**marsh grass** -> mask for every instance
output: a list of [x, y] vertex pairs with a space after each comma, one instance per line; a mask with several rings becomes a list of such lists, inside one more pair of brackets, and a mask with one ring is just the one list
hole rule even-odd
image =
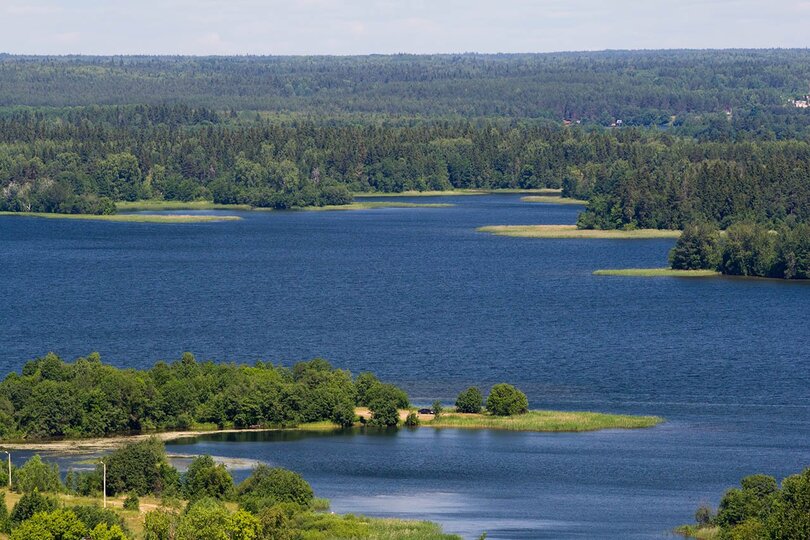
[[413, 190], [392, 193], [386, 192], [356, 192], [352, 194], [356, 197], [364, 198], [381, 197], [427, 197], [450, 196], [484, 195], [493, 194], [532, 194], [540, 196], [560, 196], [562, 189], [543, 188], [535, 189], [508, 189], [467, 189], [419, 191]]
[[385, 208], [443, 208], [456, 206], [452, 204], [442, 203], [416, 203], [393, 201], [357, 201], [346, 205], [339, 205], [315, 206], [295, 208], [295, 210], [306, 211], [342, 211], [361, 210]]
[[478, 232], [490, 233], [495, 235], [528, 238], [567, 239], [642, 239], [675, 238], [681, 235], [681, 231], [673, 230], [644, 229], [626, 230], [610, 230], [580, 229], [573, 225], [496, 225], [476, 228]]
[[678, 535], [689, 538], [694, 538], [700, 540], [712, 540], [720, 537], [720, 528], [715, 526], [699, 527], [696, 525], [684, 525], [675, 528], [673, 532]]
[[251, 210], [252, 206], [245, 204], [217, 204], [207, 200], [187, 201], [140, 200], [138, 201], [122, 201], [116, 202], [116, 209], [121, 212], [154, 211], [193, 210]]
[[662, 418], [655, 416], [637, 416], [571, 411], [549, 411], [537, 410], [514, 416], [495, 416], [487, 414], [467, 414], [448, 412], [424, 424], [431, 427], [442, 428], [486, 429], [535, 432], [581, 432], [608, 429], [634, 429], [651, 427], [663, 422]]
[[0, 216], [10, 216], [55, 219], [80, 220], [115, 222], [144, 223], [197, 223], [231, 221], [240, 220], [240, 216], [223, 215], [219, 216], [211, 215], [154, 214], [124, 214], [102, 215], [74, 214], [41, 213], [15, 212], [0, 212]]
[[556, 204], [563, 205], [586, 205], [588, 201], [578, 199], [566, 198], [559, 196], [539, 195], [541, 196], [525, 196], [520, 199], [525, 202], [536, 203]]
[[631, 269], [609, 269], [597, 270], [592, 274], [600, 276], [617, 276], [640, 277], [711, 277], [720, 276], [722, 273], [712, 270], [678, 270], [670, 268], [651, 268], [647, 269], [641, 268], [635, 268]]

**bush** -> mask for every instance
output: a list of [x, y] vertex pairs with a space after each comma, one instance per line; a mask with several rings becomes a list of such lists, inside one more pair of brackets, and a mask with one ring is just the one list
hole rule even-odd
[[435, 400], [432, 405], [431, 408], [433, 411], [435, 419], [436, 418], [440, 417], [443, 412], [444, 409], [442, 404], [439, 400]]
[[307, 508], [315, 497], [310, 485], [298, 474], [282, 468], [272, 468], [265, 465], [259, 465], [253, 471], [250, 476], [239, 485], [237, 491], [237, 498], [242, 507], [249, 511], [256, 513], [263, 509], [279, 503], [293, 503]]
[[466, 413], [480, 413], [483, 406], [483, 395], [477, 387], [471, 387], [459, 393], [455, 404], [457, 412]]
[[381, 427], [392, 427], [397, 425], [399, 421], [399, 413], [396, 402], [389, 400], [378, 400], [371, 403], [369, 407], [372, 415], [369, 425]]
[[713, 517], [713, 513], [711, 508], [706, 505], [702, 505], [696, 510], [695, 515], [695, 520], [698, 525], [702, 527], [708, 526], [712, 523]]
[[110, 529], [117, 526], [126, 532], [126, 527], [123, 519], [115, 510], [101, 508], [100, 506], [90, 505], [79, 505], [67, 508], [76, 515], [78, 519], [84, 523], [90, 530], [95, 529], [98, 525], [103, 525]]
[[524, 413], [528, 411], [528, 401], [526, 395], [512, 385], [501, 383], [493, 386], [487, 399], [486, 406], [488, 411], [492, 414], [500, 416], [510, 416]]
[[112, 495], [125, 492], [131, 492], [142, 495], [153, 493], [160, 493], [167, 489], [175, 488], [179, 480], [179, 476], [176, 470], [167, 463], [163, 442], [155, 437], [148, 440], [128, 444], [113, 452], [107, 459], [107, 492]]
[[225, 499], [229, 497], [233, 488], [233, 481], [231, 476], [224, 465], [215, 463], [212, 456], [198, 456], [192, 461], [182, 479], [182, 493], [187, 499], [192, 500], [208, 497], [219, 499]]
[[139, 506], [139, 499], [138, 495], [134, 493], [129, 493], [123, 502], [123, 508], [126, 510], [131, 510], [138, 511], [140, 507]]
[[420, 421], [418, 415], [415, 411], [410, 411], [406, 418], [405, 423], [404, 421], [405, 426], [411, 427], [415, 427], [419, 425]]

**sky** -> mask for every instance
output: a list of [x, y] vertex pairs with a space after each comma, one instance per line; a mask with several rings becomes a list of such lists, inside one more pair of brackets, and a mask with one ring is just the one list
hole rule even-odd
[[613, 49], [810, 47], [810, 0], [373, 0], [130, 0], [0, 0], [0, 52], [23, 54], [111, 54], [256, 55], [486, 52], [539, 52]]

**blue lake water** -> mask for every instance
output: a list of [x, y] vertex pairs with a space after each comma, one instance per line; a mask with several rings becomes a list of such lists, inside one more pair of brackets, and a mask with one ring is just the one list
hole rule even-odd
[[0, 217], [0, 371], [19, 369], [25, 360], [52, 350], [69, 359], [97, 349], [107, 363], [141, 368], [191, 349], [200, 358], [247, 361], [263, 359], [284, 363], [320, 356], [354, 372], [369, 370], [406, 388], [417, 404], [440, 398], [448, 402], [466, 385], [511, 381], [526, 391], [533, 408], [586, 409], [664, 415], [669, 422], [651, 430], [581, 434], [524, 434], [422, 429], [391, 434], [293, 435], [270, 434], [252, 442], [209, 438], [170, 447], [172, 451], [258, 458], [300, 471], [336, 511], [425, 518], [444, 523], [446, 530], [472, 536], [486, 529], [490, 538], [659, 538], [690, 518], [697, 504], [717, 501], [723, 490], [747, 473], [762, 472], [781, 477], [810, 465], [810, 359], [808, 355], [810, 284], [738, 279], [615, 278], [590, 275], [597, 268], [664, 266], [672, 240], [545, 240], [498, 237], [474, 232], [475, 227], [490, 224], [574, 223], [578, 208], [522, 203], [517, 195], [449, 197], [456, 207], [437, 209], [385, 209], [356, 212], [300, 212], [244, 213], [240, 222], [182, 225], [109, 223]]

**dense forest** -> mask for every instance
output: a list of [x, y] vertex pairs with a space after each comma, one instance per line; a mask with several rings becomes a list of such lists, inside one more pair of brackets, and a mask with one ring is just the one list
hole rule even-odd
[[668, 126], [674, 116], [682, 117], [737, 109], [767, 111], [784, 107], [786, 100], [807, 93], [810, 76], [810, 50], [779, 50], [667, 51], [619, 51], [535, 54], [376, 55], [355, 57], [83, 57], [79, 56], [35, 57], [0, 55], [0, 106], [21, 105], [57, 107], [84, 105], [183, 103], [222, 110], [291, 111], [323, 115], [376, 113], [398, 116], [532, 118], [568, 119], [608, 125], [620, 118], [627, 125]]
[[97, 353], [68, 364], [53, 354], [27, 362], [21, 374], [11, 373], [0, 384], [0, 438], [83, 437], [173, 429], [186, 429], [204, 424], [211, 427], [294, 426], [307, 422], [328, 421], [343, 426], [355, 423], [355, 406], [368, 406], [372, 412], [371, 424], [397, 425], [397, 408], [408, 408], [408, 396], [396, 386], [380, 382], [371, 374], [365, 373], [353, 378], [348, 372], [333, 368], [323, 359], [301, 362], [288, 369], [259, 361], [253, 366], [196, 361], [191, 353], [185, 353], [180, 360], [169, 363], [160, 362], [148, 370], [119, 369], [102, 363]]
[[103, 214], [115, 212], [115, 201], [149, 198], [172, 200], [202, 199], [277, 208], [347, 204], [355, 191], [439, 190], [453, 188], [563, 188], [563, 195], [591, 200], [579, 223], [586, 228], [681, 228], [689, 222], [706, 221], [723, 228], [744, 219], [773, 224], [807, 222], [810, 206], [810, 109], [795, 108], [790, 100], [806, 94], [810, 80], [810, 50], [651, 51], [517, 55], [466, 55], [335, 57], [27, 57], [0, 55], [0, 210]]
[[113, 201], [152, 198], [172, 200], [208, 199], [220, 203], [237, 203], [279, 208], [348, 203], [353, 191], [396, 192], [411, 189], [563, 187], [563, 195], [592, 200], [580, 226], [598, 228], [645, 227], [675, 229], [700, 218], [724, 227], [742, 218], [773, 222], [807, 220], [810, 207], [810, 142], [806, 140], [738, 140], [715, 133], [702, 137], [679, 137], [660, 130], [565, 127], [558, 123], [534, 122], [422, 120], [379, 122], [288, 120], [236, 120], [212, 110], [181, 105], [131, 106], [73, 108], [55, 111], [14, 110], [0, 114], [0, 210], [78, 213], [114, 213]]

